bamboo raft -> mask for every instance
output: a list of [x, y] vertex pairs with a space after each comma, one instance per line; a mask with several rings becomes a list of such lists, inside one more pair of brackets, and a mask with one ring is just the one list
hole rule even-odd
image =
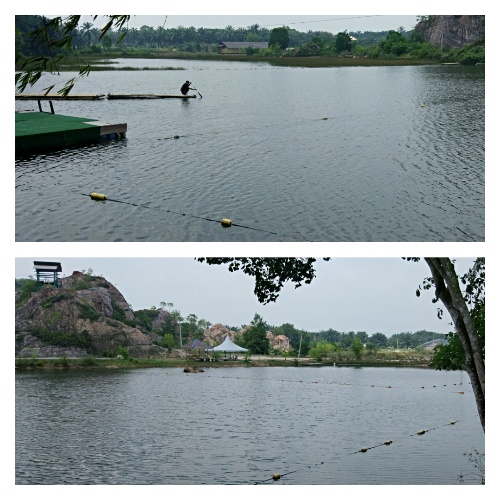
[[101, 94], [70, 94], [66, 96], [63, 96], [59, 94], [26, 94], [15, 94], [15, 99], [18, 100], [102, 100], [106, 98], [110, 100], [127, 99], [167, 99], [171, 98], [178, 99], [195, 98], [198, 96], [194, 95], [158, 94], [107, 94], [109, 95]]
[[15, 94], [15, 99], [18, 100], [100, 100], [106, 97], [105, 94], [70, 94], [66, 96], [63, 96], [59, 94], [27, 94], [24, 93], [20, 94]]
[[175, 98], [179, 99], [192, 98], [196, 98], [196, 95], [192, 95], [160, 94], [108, 94], [107, 98], [111, 100], [116, 99], [162, 99]]

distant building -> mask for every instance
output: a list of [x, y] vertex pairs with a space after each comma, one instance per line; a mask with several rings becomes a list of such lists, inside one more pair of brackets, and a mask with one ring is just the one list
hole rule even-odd
[[218, 53], [223, 54], [241, 54], [245, 53], [245, 50], [250, 47], [257, 50], [264, 49], [268, 49], [268, 42], [220, 42], [218, 45]]

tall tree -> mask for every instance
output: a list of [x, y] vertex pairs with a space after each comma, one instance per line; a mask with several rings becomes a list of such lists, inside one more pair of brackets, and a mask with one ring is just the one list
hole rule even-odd
[[336, 35], [335, 40], [335, 49], [338, 53], [346, 51], [350, 51], [352, 47], [352, 41], [351, 36], [345, 31], [343, 32], [340, 32]]
[[269, 41], [269, 46], [278, 45], [281, 50], [285, 50], [289, 45], [289, 38], [288, 29], [285, 27], [281, 27], [279, 28], [275, 28], [271, 30]]
[[243, 332], [243, 338], [245, 346], [254, 354], [268, 354], [270, 349], [270, 342], [266, 335], [266, 324], [261, 316], [257, 314], [255, 314], [254, 318], [248, 328]]
[[[424, 281], [423, 288], [428, 289], [433, 287], [435, 291], [434, 303], [440, 301], [448, 311], [454, 323], [456, 336], [463, 350], [463, 360], [460, 364], [460, 368], [466, 371], [469, 375], [483, 429], [485, 428], [485, 359], [484, 336], [485, 286], [485, 258], [477, 258], [474, 264], [467, 274], [458, 278], [453, 262], [448, 258], [424, 258], [431, 271], [432, 277]], [[465, 286], [465, 292], [461, 290], [460, 283]], [[420, 287], [416, 294], [420, 296]], [[472, 306], [470, 311], [468, 305]]]

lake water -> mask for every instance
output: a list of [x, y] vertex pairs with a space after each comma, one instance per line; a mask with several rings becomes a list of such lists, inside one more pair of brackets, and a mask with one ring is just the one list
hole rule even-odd
[[[255, 485], [369, 485], [458, 484], [458, 475], [475, 471], [464, 455], [474, 449], [484, 453], [484, 437], [467, 375], [463, 373], [404, 368], [275, 367], [271, 368], [208, 368], [201, 374], [186, 374], [180, 369], [95, 370], [16, 373], [15, 484], [86, 484]], [[282, 474], [280, 481], [272, 482], [272, 474]], [[464, 482], [475, 482], [467, 474]]]
[[[179, 93], [180, 85], [188, 78], [204, 98], [184, 100], [120, 100], [53, 102], [56, 113], [128, 124], [127, 139], [16, 159], [16, 241], [173, 241], [177, 242], [344, 241], [484, 241], [485, 201], [485, 67], [438, 66], [327, 68], [282, 68], [259, 63], [165, 60], [117, 60], [118, 65], [181, 67], [185, 70], [159, 71], [98, 71], [77, 82], [75, 93]], [[47, 75], [30, 93], [54, 83], [67, 81], [73, 74], [64, 73], [59, 76]], [[95, 190], [117, 201], [94, 202], [87, 195]], [[36, 102], [16, 101], [16, 110], [38, 109]], [[233, 220], [232, 228], [222, 228], [219, 222], [223, 217]]]

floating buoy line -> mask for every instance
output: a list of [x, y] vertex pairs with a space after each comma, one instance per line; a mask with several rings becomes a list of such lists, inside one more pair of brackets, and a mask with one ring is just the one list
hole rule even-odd
[[116, 199], [109, 198], [104, 194], [96, 192], [92, 192], [88, 194], [80, 193], [84, 196], [88, 196], [95, 201], [106, 201], [124, 204], [140, 208], [159, 211], [196, 219], [199, 219], [220, 224], [223, 228], [236, 227], [257, 231], [278, 236], [284, 238], [301, 240], [301, 238], [283, 234], [277, 232], [235, 223], [230, 218], [223, 218], [219, 220], [208, 217], [200, 216], [183, 212], [180, 212], [169, 209], [158, 207], [152, 207], [144, 204], [140, 204]]
[[[464, 385], [471, 385], [470, 381], [466, 383], [460, 382], [459, 383], [425, 386], [404, 387], [393, 385], [358, 384], [335, 381], [332, 380], [327, 382], [297, 380], [275, 379], [265, 379], [270, 382], [274, 382], [280, 384], [284, 383], [297, 384], [316, 384], [324, 386], [360, 387], [368, 387], [376, 389], [388, 389], [417, 390], [425, 389], [448, 388], [458, 388]], [[260, 378], [220, 375], [220, 378], [227, 379], [253, 381], [260, 381]], [[466, 392], [460, 389], [459, 391], [451, 391], [462, 396]], [[207, 374], [206, 377], [217, 377], [213, 375]], [[168, 373], [171, 376], [179, 375], [176, 373], [172, 374]]]
[[[303, 466], [303, 467], [287, 472], [282, 473], [278, 472], [267, 478], [260, 481], [254, 481], [254, 485], [267, 483], [271, 481], [276, 482], [286, 476], [300, 472], [315, 467], [319, 467], [331, 462], [322, 461], [317, 463]], [[358, 454], [364, 454], [371, 450], [381, 447], [386, 447], [392, 445], [395, 441], [387, 438], [386, 440], [374, 445], [360, 448], [354, 451], [343, 454], [333, 458], [333, 460], [337, 460]], [[469, 417], [459, 420], [453, 420], [445, 424], [426, 429], [421, 429], [414, 433], [407, 436], [402, 437], [399, 441], [406, 439], [413, 438], [416, 436], [423, 436], [430, 432], [450, 426], [454, 426], [459, 422], [467, 421]]]

